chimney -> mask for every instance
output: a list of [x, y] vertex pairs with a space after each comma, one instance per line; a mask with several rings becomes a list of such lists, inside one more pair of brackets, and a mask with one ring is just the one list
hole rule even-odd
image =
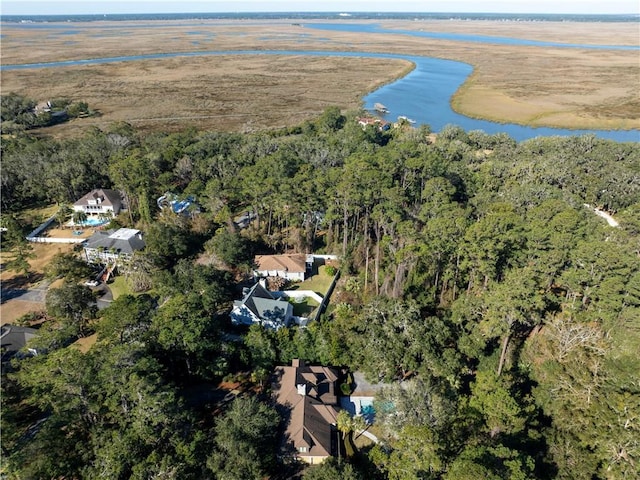
[[306, 384], [298, 384], [296, 385], [297, 389], [297, 393], [302, 396], [306, 396]]
[[298, 359], [293, 359], [292, 362], [292, 366], [295, 367], [304, 367], [305, 365], [305, 364], [304, 360]]

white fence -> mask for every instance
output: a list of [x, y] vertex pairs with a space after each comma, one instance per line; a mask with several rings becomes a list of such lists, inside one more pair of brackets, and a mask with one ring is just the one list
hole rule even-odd
[[27, 237], [28, 241], [36, 243], [49, 243], [68, 244], [72, 244], [81, 243], [86, 239], [80, 238], [61, 238], [39, 237]]
[[336, 255], [326, 255], [312, 254], [312, 255], [314, 259], [333, 260], [338, 260], [339, 257]]
[[307, 298], [311, 298], [317, 302], [321, 304], [324, 298], [313, 291], [309, 290], [288, 290], [281, 292], [287, 297], [298, 301], [302, 301]]
[[26, 238], [29, 242], [40, 243], [50, 243], [73, 244], [84, 242], [85, 238], [61, 238], [39, 237], [38, 235], [43, 231], [55, 220], [55, 216], [52, 216], [31, 232]]

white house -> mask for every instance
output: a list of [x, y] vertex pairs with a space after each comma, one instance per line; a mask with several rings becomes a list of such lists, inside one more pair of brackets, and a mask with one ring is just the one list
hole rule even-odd
[[94, 189], [75, 202], [73, 206], [73, 210], [83, 212], [88, 215], [110, 214], [114, 216], [118, 214], [122, 206], [120, 195], [117, 191], [106, 189]]
[[86, 260], [88, 263], [105, 265], [115, 263], [119, 266], [131, 259], [132, 256], [135, 251], [144, 249], [145, 243], [139, 230], [127, 228], [122, 228], [115, 231], [98, 231], [86, 240], [83, 246]]
[[230, 315], [233, 324], [240, 325], [251, 325], [255, 323], [260, 324], [267, 328], [278, 329], [284, 326], [288, 326], [292, 319], [293, 313], [293, 307], [289, 302], [282, 298], [277, 298], [272, 294], [258, 282], [252, 287], [244, 290], [242, 300], [235, 301]]

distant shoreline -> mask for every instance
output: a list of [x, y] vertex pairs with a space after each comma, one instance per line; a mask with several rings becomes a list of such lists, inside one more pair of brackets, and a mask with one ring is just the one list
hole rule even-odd
[[[360, 107], [363, 96], [402, 73], [406, 66], [389, 59], [359, 59], [331, 57], [309, 57], [308, 51], [363, 52], [379, 55], [407, 55], [451, 60], [473, 66], [473, 72], [453, 100], [454, 111], [467, 117], [500, 123], [577, 130], [638, 130], [640, 125], [637, 111], [638, 23], [467, 21], [362, 19], [354, 16], [317, 22], [287, 19], [255, 19], [166, 20], [136, 19], [126, 16], [129, 21], [114, 21], [110, 18], [88, 23], [46, 23], [2, 24], [2, 66], [77, 61], [84, 59], [140, 57], [140, 62], [116, 62], [109, 65], [73, 65], [62, 71], [3, 70], [3, 90], [37, 98], [81, 98], [103, 115], [96, 123], [137, 119], [149, 130], [176, 129], [190, 119], [201, 128], [239, 131], [282, 127], [307, 120], [330, 104], [346, 109]], [[220, 55], [214, 59], [197, 55], [206, 52], [267, 51], [306, 52], [290, 57]], [[490, 37], [522, 39], [545, 44], [536, 46], [471, 40]], [[394, 105], [391, 111], [417, 120], [411, 105]], [[309, 28], [311, 23], [324, 23], [347, 28], [323, 29]], [[585, 47], [614, 45], [634, 48], [596, 49]], [[548, 43], [585, 45], [579, 48], [561, 48]], [[183, 58], [160, 58], [179, 53], [190, 55]], [[376, 25], [363, 33], [356, 25]], [[433, 103], [420, 108], [432, 111]]]
[[243, 12], [226, 13], [214, 12], [206, 13], [167, 13], [111, 14], [31, 15], [1, 15], [1, 22], [8, 23], [27, 25], [31, 24], [65, 22], [66, 23], [103, 21], [186, 20], [287, 20], [332, 19], [349, 21], [358, 20], [473, 20], [531, 22], [598, 22], [615, 23], [640, 22], [640, 14], [527, 14], [503, 13], [466, 13], [454, 12], [434, 13], [412, 12]]

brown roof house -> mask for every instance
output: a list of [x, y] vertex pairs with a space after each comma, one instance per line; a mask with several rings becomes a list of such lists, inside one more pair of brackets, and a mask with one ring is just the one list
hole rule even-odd
[[328, 456], [335, 456], [338, 448], [338, 433], [337, 429], [338, 401], [336, 394], [337, 372], [330, 367], [306, 365], [302, 360], [294, 359], [291, 366], [281, 366], [276, 368], [272, 388], [274, 398], [285, 420], [285, 430], [283, 438], [283, 452], [285, 456], [290, 456], [311, 464], [322, 463]]
[[306, 273], [310, 270], [313, 265], [313, 256], [304, 254], [284, 254], [282, 255], [261, 255], [255, 256], [254, 261], [255, 266], [254, 273], [254, 277], [278, 277], [293, 281], [304, 281]]
[[73, 211], [81, 211], [88, 215], [95, 214], [95, 215], [111, 213], [114, 216], [118, 214], [122, 206], [120, 195], [117, 191], [106, 189], [94, 189], [75, 202], [73, 206]]

